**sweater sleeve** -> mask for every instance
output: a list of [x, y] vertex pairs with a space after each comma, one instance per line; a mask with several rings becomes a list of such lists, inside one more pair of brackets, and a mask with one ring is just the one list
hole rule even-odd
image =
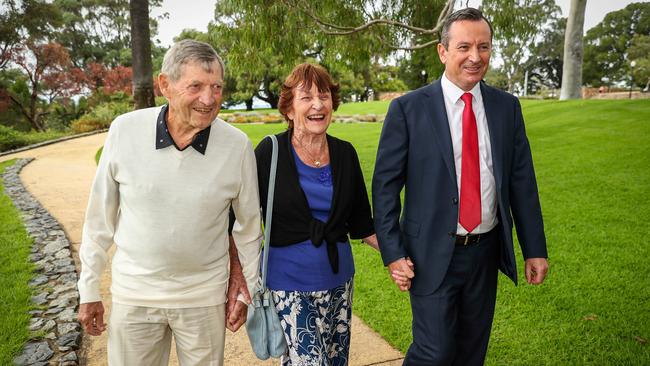
[[240, 188], [237, 196], [232, 202], [232, 207], [236, 220], [232, 230], [232, 234], [236, 244], [240, 261], [250, 294], [253, 294], [257, 284], [259, 276], [259, 265], [262, 233], [261, 229], [260, 212], [256, 162], [251, 143], [247, 141], [246, 146], [243, 152], [240, 175], [241, 177]]
[[109, 130], [90, 192], [83, 228], [82, 237], [79, 253], [81, 264], [81, 272], [79, 277], [78, 286], [80, 297], [80, 303], [85, 303], [101, 301], [100, 290], [100, 278], [105, 268], [109, 258], [108, 251], [112, 245], [116, 226], [119, 208], [119, 185], [114, 176], [115, 145], [117, 141], [118, 125], [116, 120]]
[[351, 170], [354, 177], [354, 186], [352, 188], [353, 192], [354, 202], [348, 223], [350, 235], [353, 239], [362, 239], [375, 233], [374, 229], [368, 195], [358, 156], [354, 148], [350, 143], [349, 150], [350, 161]]

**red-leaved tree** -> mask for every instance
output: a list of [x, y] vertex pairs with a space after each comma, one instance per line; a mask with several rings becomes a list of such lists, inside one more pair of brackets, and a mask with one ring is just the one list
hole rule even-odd
[[45, 102], [50, 102], [59, 97], [69, 97], [80, 92], [85, 78], [84, 72], [73, 67], [67, 50], [59, 44], [54, 42], [46, 43], [39, 43], [29, 40], [12, 51], [11, 58], [13, 63], [21, 69], [25, 75], [29, 91], [28, 95], [18, 95], [9, 90], [2, 91], [26, 118], [34, 129], [38, 131], [44, 131], [45, 127], [42, 121], [42, 116], [48, 113], [48, 106]]
[[119, 66], [112, 68], [107, 68], [105, 65], [97, 63], [90, 63], [85, 69], [86, 86], [94, 93], [101, 91], [106, 94], [112, 94], [116, 92], [123, 92], [129, 95], [132, 95], [132, 71], [131, 67]]

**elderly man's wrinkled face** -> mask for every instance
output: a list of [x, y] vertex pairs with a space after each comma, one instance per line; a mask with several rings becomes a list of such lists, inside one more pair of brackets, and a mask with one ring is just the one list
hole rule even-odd
[[178, 81], [171, 81], [166, 75], [162, 74], [160, 80], [160, 88], [169, 103], [168, 122], [176, 123], [201, 130], [209, 126], [219, 113], [222, 100], [223, 78], [219, 63], [214, 61], [211, 65], [210, 71], [206, 71], [202, 64], [195, 62], [191, 62], [181, 67], [181, 75]]
[[468, 91], [472, 89], [476, 84], [482, 80], [488, 69], [491, 52], [491, 37], [489, 25], [484, 20], [476, 21], [465, 20], [454, 22], [449, 29], [449, 44], [446, 49], [442, 44], [438, 44], [438, 51], [441, 62], [445, 65], [445, 74], [448, 79], [463, 90]]

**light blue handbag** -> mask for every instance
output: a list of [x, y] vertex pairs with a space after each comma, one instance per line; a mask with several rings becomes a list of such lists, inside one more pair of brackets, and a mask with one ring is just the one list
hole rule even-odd
[[272, 156], [267, 197], [266, 214], [264, 233], [264, 251], [262, 267], [262, 275], [261, 282], [252, 297], [252, 302], [248, 308], [248, 314], [246, 324], [246, 328], [250, 343], [255, 354], [260, 360], [265, 360], [270, 357], [279, 358], [287, 352], [287, 346], [280, 320], [276, 311], [270, 290], [267, 287], [267, 269], [268, 255], [270, 248], [271, 223], [278, 155], [278, 144], [276, 136], [269, 135], [272, 141]]

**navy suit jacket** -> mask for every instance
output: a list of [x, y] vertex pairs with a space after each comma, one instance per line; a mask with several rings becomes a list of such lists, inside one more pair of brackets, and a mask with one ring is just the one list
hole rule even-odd
[[[379, 143], [372, 185], [372, 192], [375, 226], [384, 265], [407, 256], [414, 261], [416, 275], [412, 283], [411, 292], [417, 295], [426, 295], [436, 291], [444, 278], [454, 250], [454, 235], [457, 229], [459, 196], [451, 138], [440, 80], [400, 97], [392, 101], [385, 119]], [[533, 163], [520, 105], [516, 97], [480, 82], [480, 86], [488, 124], [497, 194], [498, 240], [501, 244], [499, 266], [501, 271], [517, 283], [517, 275], [512, 236], [513, 218], [524, 258], [547, 257], [546, 243]], [[403, 211], [399, 194], [405, 188]]]

